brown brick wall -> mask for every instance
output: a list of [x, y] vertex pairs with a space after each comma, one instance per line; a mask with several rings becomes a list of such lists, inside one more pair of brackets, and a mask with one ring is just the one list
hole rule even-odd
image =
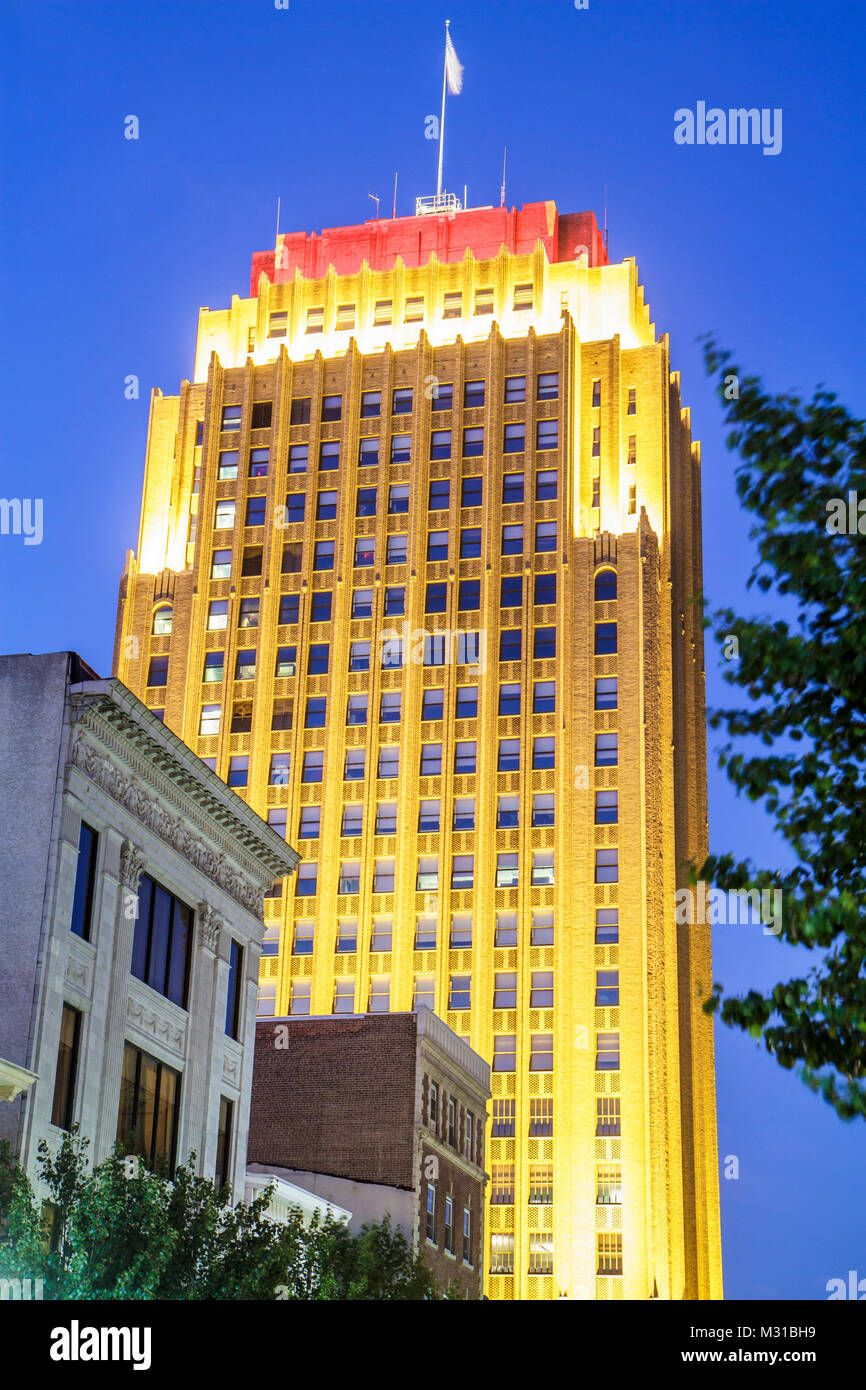
[[370, 1018], [297, 1019], [258, 1023], [251, 1108], [248, 1157], [252, 1163], [314, 1171], [361, 1181], [413, 1188], [412, 1158], [414, 1123], [416, 1024], [414, 1016], [383, 1015]]

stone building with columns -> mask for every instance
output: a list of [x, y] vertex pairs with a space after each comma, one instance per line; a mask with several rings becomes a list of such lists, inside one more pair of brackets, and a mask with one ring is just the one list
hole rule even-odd
[[89, 1141], [92, 1161], [102, 1161], [117, 1140], [149, 1161], [165, 1157], [172, 1168], [195, 1151], [197, 1172], [230, 1185], [234, 1201], [243, 1199], [264, 891], [293, 871], [299, 856], [117, 679], [101, 679], [73, 652], [0, 657], [0, 814], [4, 828], [0, 856], [0, 1065], [25, 1083], [8, 1086], [9, 1102], [0, 1106], [0, 1139], [7, 1138], [33, 1180], [38, 1177], [37, 1150], [43, 1138], [53, 1150], [76, 1121]]

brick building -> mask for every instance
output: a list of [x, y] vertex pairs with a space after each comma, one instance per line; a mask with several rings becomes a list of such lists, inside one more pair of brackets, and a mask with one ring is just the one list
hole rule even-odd
[[414, 1013], [294, 1018], [257, 1023], [248, 1155], [249, 1174], [272, 1174], [352, 1210], [351, 1231], [358, 1232], [365, 1221], [380, 1220], [387, 1212], [422, 1254], [442, 1288], [456, 1278], [469, 1299], [482, 1296], [485, 1120], [490, 1091], [489, 1066], [428, 1009]]

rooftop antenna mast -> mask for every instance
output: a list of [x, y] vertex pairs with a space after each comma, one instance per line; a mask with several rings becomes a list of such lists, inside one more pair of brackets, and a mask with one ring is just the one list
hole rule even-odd
[[605, 183], [604, 188], [604, 216], [603, 239], [606, 254], [608, 252], [609, 240], [607, 214], [607, 186]]
[[395, 172], [393, 202], [392, 215], [392, 219], [396, 219], [397, 183], [398, 185], [398, 172]]
[[278, 195], [277, 206], [276, 226], [275, 247], [277, 244], [279, 235], [280, 213], [280, 198]]
[[379, 207], [380, 199], [378, 196], [368, 192], [368, 197], [374, 201], [376, 205], [376, 220], [379, 220]]
[[502, 181], [500, 189], [500, 207], [505, 207], [506, 187], [507, 144], [504, 148], [503, 164]]

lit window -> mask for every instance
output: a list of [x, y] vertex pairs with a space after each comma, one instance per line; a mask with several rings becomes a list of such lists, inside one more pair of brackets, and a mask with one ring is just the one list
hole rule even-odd
[[220, 725], [221, 709], [220, 705], [206, 705], [202, 707], [199, 731], [200, 737], [207, 737], [219, 733]]
[[622, 1201], [622, 1183], [621, 1170], [618, 1166], [609, 1168], [598, 1168], [597, 1173], [597, 1193], [596, 1202], [600, 1205], [620, 1205]]
[[532, 1275], [551, 1275], [553, 1271], [553, 1232], [530, 1232], [529, 1243], [529, 1266], [528, 1273]]
[[494, 1164], [492, 1165], [490, 1202], [494, 1205], [514, 1205], [514, 1164]]
[[529, 1203], [535, 1205], [550, 1205], [553, 1201], [553, 1168], [551, 1164], [533, 1165], [530, 1168], [529, 1193]]
[[596, 1097], [596, 1135], [603, 1137], [615, 1137], [621, 1135], [621, 1097]]

